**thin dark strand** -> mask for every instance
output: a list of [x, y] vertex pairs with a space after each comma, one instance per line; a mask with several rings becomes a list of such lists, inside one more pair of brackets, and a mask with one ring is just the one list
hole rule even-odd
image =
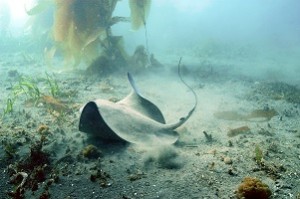
[[195, 109], [198, 103], [198, 99], [196, 94], [192, 87], [185, 82], [182, 77], [181, 70], [181, 66], [180, 68], [181, 64], [182, 58], [181, 56], [178, 63], [178, 75], [182, 83], [192, 92], [194, 96], [195, 102], [193, 110]]
[[150, 57], [149, 54], [150, 56], [149, 52], [149, 48], [148, 35], [148, 30], [146, 25], [146, 21], [144, 19], [143, 24], [144, 22], [145, 34], [145, 40], [146, 44], [144, 45], [146, 45], [146, 49], [148, 57]]

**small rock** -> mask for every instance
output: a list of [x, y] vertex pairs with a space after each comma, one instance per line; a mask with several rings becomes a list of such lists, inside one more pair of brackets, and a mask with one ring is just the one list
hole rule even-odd
[[223, 160], [225, 164], [232, 164], [233, 163], [231, 158], [227, 157], [225, 157], [224, 160]]

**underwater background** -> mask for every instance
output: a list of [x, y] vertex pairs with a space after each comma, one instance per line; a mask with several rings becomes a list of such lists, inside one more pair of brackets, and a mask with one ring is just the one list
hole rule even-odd
[[[235, 62], [233, 67], [236, 72], [263, 78], [276, 78], [273, 80], [287, 81], [291, 83], [297, 83], [297, 70], [299, 50], [299, 15], [298, 11], [299, 5], [298, 1], [293, 0], [283, 1], [279, 0], [273, 1], [247, 1], [231, 0], [230, 2], [209, 0], [191, 1], [160, 0], [152, 2], [147, 21], [147, 38], [145, 38], [145, 32], [143, 28], [133, 31], [129, 22], [120, 22], [111, 27], [114, 35], [123, 37], [123, 44], [128, 53], [132, 54], [138, 45], [146, 45], [147, 40], [149, 51], [159, 56], [171, 55], [182, 56], [189, 56], [200, 59], [209, 59], [212, 55], [220, 61]], [[12, 1], [6, 2], [2, 0], [1, 15], [2, 48], [9, 49], [31, 51], [36, 48], [40, 52], [50, 45], [44, 42], [50, 42], [54, 20], [53, 13], [54, 5], [49, 4], [46, 10], [43, 5], [30, 15], [24, 11], [31, 9], [37, 3], [33, 1]], [[114, 16], [130, 17], [130, 11], [127, 1], [118, 1], [113, 12]], [[8, 33], [14, 41], [7, 40]], [[39, 20], [33, 19], [34, 15], [38, 15]], [[36, 38], [42, 41], [36, 42]], [[31, 48], [33, 44], [35, 48]]]
[[[300, 14], [300, 1], [295, 0], [48, 0], [0, 0], [0, 179], [0, 198], [183, 198], [287, 198], [300, 199]], [[96, 110], [91, 111], [87, 105], [91, 102], [96, 102]], [[84, 116], [85, 111], [101, 115], [101, 122], [98, 116]]]

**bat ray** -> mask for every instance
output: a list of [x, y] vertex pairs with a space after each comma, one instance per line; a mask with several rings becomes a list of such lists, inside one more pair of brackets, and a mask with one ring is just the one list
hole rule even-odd
[[171, 144], [175, 143], [180, 135], [174, 130], [187, 121], [193, 113], [197, 104], [197, 98], [195, 92], [180, 77], [182, 81], [193, 93], [195, 97], [195, 103], [193, 107], [185, 117], [181, 117], [178, 122], [166, 124], [163, 114], [155, 104], [143, 97], [137, 88], [131, 75], [128, 72], [128, 79], [132, 87], [131, 93], [123, 99], [115, 103], [107, 100], [99, 99], [89, 102], [82, 108], [79, 126], [79, 130], [100, 138], [104, 140], [114, 140], [125, 141], [130, 143], [146, 145]]

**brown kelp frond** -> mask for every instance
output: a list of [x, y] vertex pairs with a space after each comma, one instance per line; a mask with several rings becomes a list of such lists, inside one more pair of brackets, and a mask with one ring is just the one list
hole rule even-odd
[[107, 37], [107, 31], [110, 27], [112, 23], [112, 14], [118, 1], [116, 0], [92, 0], [88, 1], [74, 0], [55, 0], [56, 4], [55, 22], [53, 28], [53, 36], [56, 43], [62, 50], [64, 55], [65, 61], [69, 61], [73, 60], [75, 66], [80, 63], [82, 57], [87, 63], [91, 63], [99, 54], [100, 39]]
[[66, 40], [70, 27], [73, 22], [72, 17], [73, 19], [73, 16], [71, 6], [74, 1], [75, 0], [55, 0], [56, 6], [56, 10], [54, 18], [53, 31], [53, 33], [54, 41], [58, 42], [62, 42]]
[[[110, 28], [115, 24], [121, 22], [127, 22], [130, 20], [125, 17], [113, 16], [113, 13], [118, 2], [118, 0], [91, 0], [87, 1], [77, 0], [40, 0], [36, 5], [27, 11], [28, 15], [32, 16], [36, 20], [32, 20], [30, 24], [43, 24], [37, 28], [30, 28], [38, 33], [43, 32], [47, 33], [50, 32], [53, 40], [53, 42], [48, 42], [43, 46], [47, 46], [44, 51], [47, 65], [51, 66], [51, 60], [59, 49], [63, 55], [64, 65], [75, 66], [79, 65], [83, 59], [88, 66], [99, 56], [104, 55], [111, 58], [120, 56], [120, 60], [127, 61], [128, 56], [123, 49], [121, 39], [113, 36]], [[130, 0], [131, 20], [133, 29], [137, 29], [141, 26], [144, 25], [150, 8], [151, 0], [142, 0], [136, 1]], [[46, 16], [47, 22], [51, 22], [51, 24], [47, 24], [43, 21], [39, 21], [41, 15]], [[48, 27], [52, 26], [51, 30], [44, 31], [44, 27]], [[51, 14], [51, 20], [49, 20], [49, 14]]]
[[146, 20], [148, 16], [150, 10], [151, 0], [129, 0], [129, 4], [131, 12], [131, 26], [133, 30], [138, 30], [141, 26], [146, 24]]

